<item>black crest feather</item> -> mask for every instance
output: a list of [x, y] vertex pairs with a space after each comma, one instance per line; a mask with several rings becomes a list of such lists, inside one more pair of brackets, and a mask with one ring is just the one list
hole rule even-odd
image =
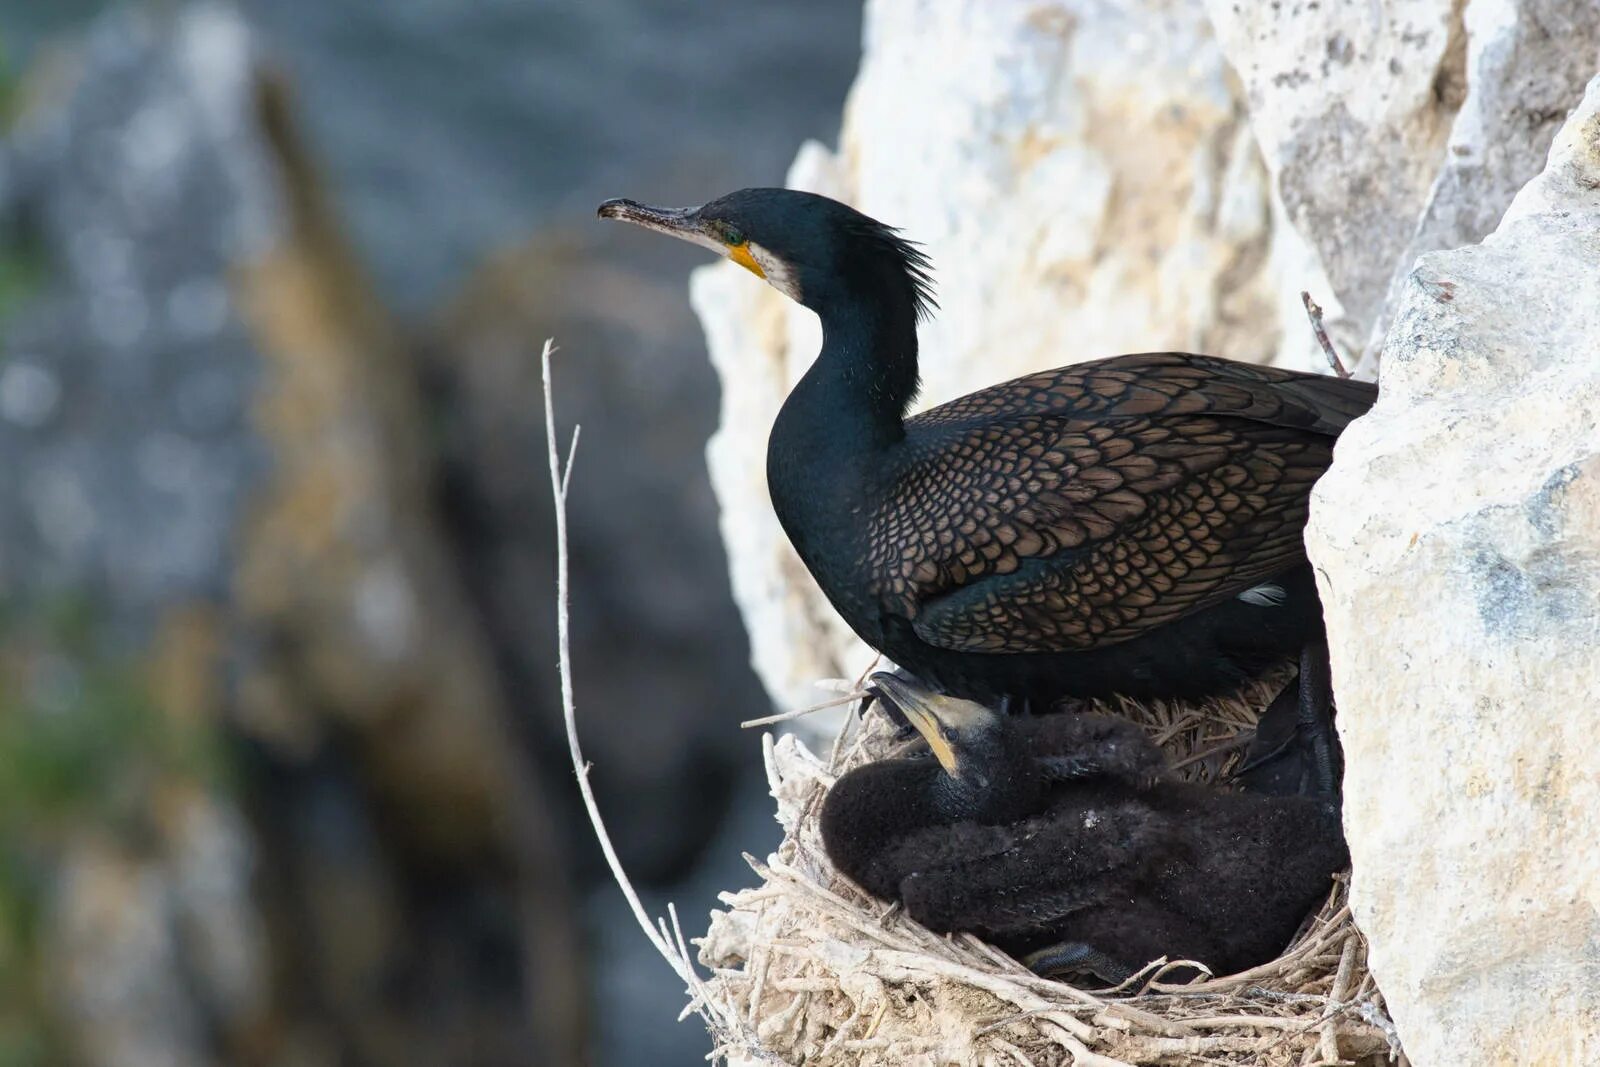
[[858, 217], [856, 225], [851, 227], [854, 236], [877, 244], [887, 256], [900, 264], [911, 287], [916, 320], [920, 322], [928, 321], [938, 308], [934, 286], [932, 262], [921, 245], [904, 237], [900, 229], [883, 224], [864, 215]]

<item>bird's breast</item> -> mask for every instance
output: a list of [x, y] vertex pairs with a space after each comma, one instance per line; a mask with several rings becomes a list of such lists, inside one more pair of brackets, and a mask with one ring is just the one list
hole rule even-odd
[[768, 488], [776, 516], [800, 558], [836, 610], [863, 639], [876, 646], [882, 642], [884, 613], [903, 614], [905, 582], [897, 570], [888, 566], [874, 546], [883, 489], [873, 466], [850, 456], [800, 457], [790, 453], [776, 463], [769, 453]]

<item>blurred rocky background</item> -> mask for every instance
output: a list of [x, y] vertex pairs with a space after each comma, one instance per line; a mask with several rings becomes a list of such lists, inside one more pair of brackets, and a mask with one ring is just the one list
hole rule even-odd
[[730, 595], [702, 453], [720, 402], [682, 281], [695, 252], [591, 224], [593, 205], [611, 194], [687, 203], [739, 185], [778, 183], [796, 141], [831, 137], [859, 53], [860, 7], [851, 0], [537, 2], [533, 0], [258, 0], [193, 3], [0, 0], [4, 127], [0, 174], [0, 1065], [690, 1064], [707, 1051], [697, 1024], [674, 1025], [682, 993], [627, 918], [577, 810], [554, 700], [551, 530], [545, 493], [537, 350], [556, 335], [561, 419], [585, 424], [572, 501], [578, 681], [585, 744], [622, 858], [649, 897], [701, 915], [741, 868], [738, 854], [773, 842], [755, 743], [736, 723], [767, 708]]

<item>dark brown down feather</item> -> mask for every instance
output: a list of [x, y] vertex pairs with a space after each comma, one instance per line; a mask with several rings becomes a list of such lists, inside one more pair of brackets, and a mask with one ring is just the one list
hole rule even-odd
[[1159, 750], [1130, 722], [1086, 714], [1048, 717], [989, 716], [979, 725], [943, 734], [959, 756], [960, 775], [948, 774], [932, 757], [885, 759], [855, 768], [836, 781], [823, 804], [819, 829], [834, 865], [874, 896], [903, 903], [909, 915], [935, 932], [968, 931], [1019, 957], [1064, 943], [1085, 945], [1112, 965], [1112, 973], [1095, 973], [1111, 983], [1160, 956], [1204, 962], [1218, 974], [1235, 972], [1273, 959], [1330, 887], [1332, 875], [1348, 864], [1336, 802], [1313, 796], [1258, 796], [1171, 781]]

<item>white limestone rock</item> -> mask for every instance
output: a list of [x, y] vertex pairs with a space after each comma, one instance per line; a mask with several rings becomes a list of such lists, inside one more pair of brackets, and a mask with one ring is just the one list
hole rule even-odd
[[[1328, 0], [1318, 3], [1240, 3], [1236, 0], [1206, 0], [1224, 50], [1247, 88], [1253, 127], [1292, 224], [1314, 249], [1334, 291], [1327, 324], [1334, 339], [1370, 369], [1404, 280], [1418, 254], [1478, 241], [1494, 227], [1517, 190], [1538, 172], [1554, 134], [1600, 62], [1600, 15], [1593, 0]], [[1297, 291], [1302, 282], [1285, 277], [1284, 289]]]
[[1465, 87], [1464, 62], [1466, 40], [1460, 17], [1461, 0], [1324, 0], [1320, 3], [1242, 3], [1237, 0], [1207, 0], [1206, 5], [1226, 55], [1246, 87], [1252, 125], [1291, 222], [1319, 255], [1343, 313], [1328, 315], [1329, 332], [1346, 348], [1358, 347], [1381, 309], [1387, 281], [1426, 199]]
[[1452, 125], [1443, 158], [1409, 243], [1396, 262], [1387, 295], [1374, 323], [1366, 348], [1369, 356], [1382, 346], [1390, 317], [1418, 254], [1478, 242], [1494, 228], [1517, 191], [1541, 170], [1553, 139], [1582, 93], [1584, 84], [1600, 67], [1600, 9], [1593, 0], [1475, 0], [1465, 10], [1467, 93]]
[[[1283, 292], [1320, 287], [1313, 258], [1275, 221], [1265, 174], [1224, 60], [1199, 7], [1182, 0], [1130, 0], [1113, 6], [1085, 0], [880, 0], [867, 5], [864, 60], [848, 104], [838, 153], [808, 145], [791, 171], [790, 184], [842, 198], [926, 244], [935, 264], [941, 311], [922, 331], [923, 404], [937, 403], [1020, 373], [1128, 351], [1180, 348], [1312, 366], [1311, 339], [1296, 297], [1285, 303]], [[776, 411], [821, 344], [815, 317], [726, 262], [696, 273], [692, 292], [724, 390], [721, 428], [708, 450], [737, 597], [751, 634], [753, 661], [775, 700], [790, 707], [821, 700], [812, 678], [859, 674], [873, 659], [834, 615], [794, 555], [771, 512], [763, 474], [766, 439]]]
[[1600, 733], [1600, 82], [1598, 77], [1555, 141], [1545, 172], [1520, 192], [1498, 228], [1482, 244], [1423, 256], [1407, 278], [1383, 355], [1380, 401], [1342, 437], [1332, 470], [1317, 486], [1308, 539], [1327, 613], [1347, 763], [1346, 823], [1354, 865], [1352, 908], [1371, 945], [1370, 960], [1413, 1064], [1600, 1063], [1600, 850], [1594, 830], [1600, 795], [1595, 739]]

